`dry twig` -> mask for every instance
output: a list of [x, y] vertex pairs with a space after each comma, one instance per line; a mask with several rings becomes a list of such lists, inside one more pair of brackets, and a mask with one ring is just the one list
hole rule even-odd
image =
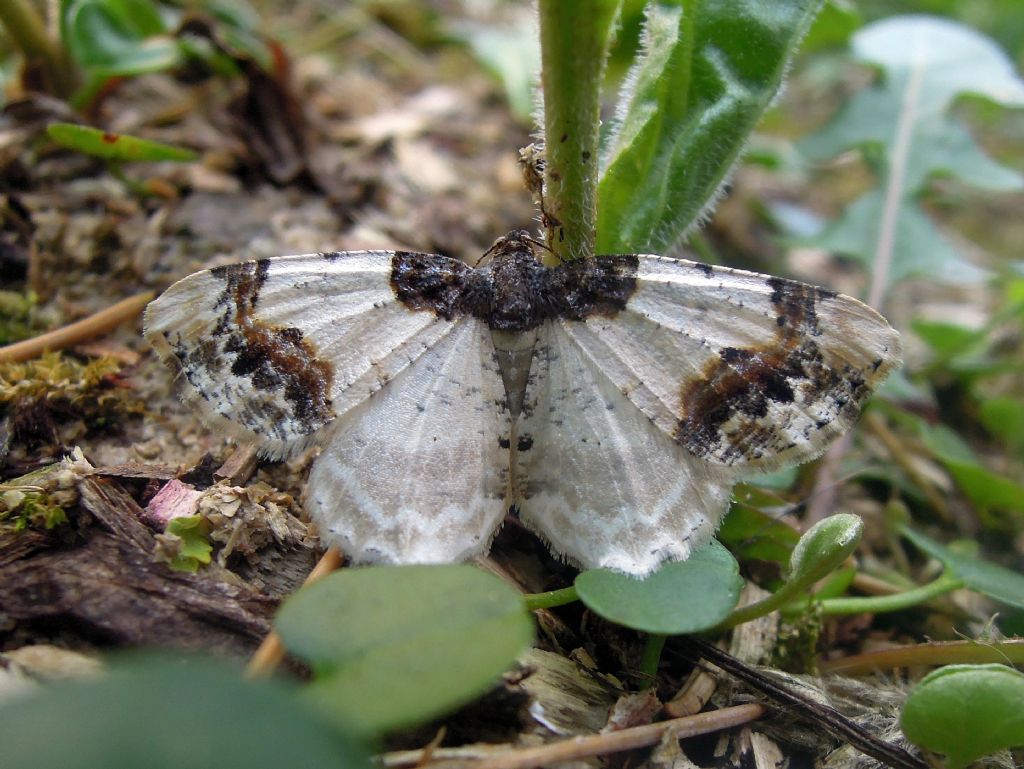
[[[285, 650], [279, 635], [275, 632], [270, 632], [253, 655], [246, 669], [246, 677], [251, 678], [265, 678], [270, 676], [280, 663], [284, 656]], [[343, 559], [343, 555], [337, 547], [330, 547], [324, 554], [305, 580], [304, 585], [309, 585], [321, 579], [334, 571], [339, 567]]]
[[37, 357], [48, 351], [58, 350], [99, 337], [109, 332], [121, 324], [136, 317], [155, 295], [151, 290], [125, 299], [99, 312], [71, 324], [23, 341], [0, 348], [0, 363], [24, 361]]
[[438, 760], [422, 765], [424, 750], [403, 751], [385, 754], [379, 758], [383, 766], [391, 768], [409, 767], [423, 765], [431, 769], [526, 769], [656, 745], [668, 734], [680, 739], [725, 729], [757, 719], [765, 712], [765, 708], [757, 704], [746, 704], [671, 720], [629, 728], [618, 731], [575, 737], [539, 746], [505, 750], [489, 749], [477, 752], [463, 748], [433, 750], [432, 756]]

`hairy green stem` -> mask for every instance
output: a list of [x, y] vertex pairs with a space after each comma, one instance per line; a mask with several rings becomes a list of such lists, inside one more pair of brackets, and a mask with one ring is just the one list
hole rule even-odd
[[545, 140], [544, 202], [546, 234], [554, 262], [593, 256], [595, 241], [600, 113], [600, 89], [612, 26], [618, 14], [621, 0], [539, 0]]
[[75, 80], [70, 64], [64, 52], [58, 44], [50, 38], [42, 20], [27, 0], [0, 0], [0, 21], [8, 32], [8, 38], [18, 49], [24, 57], [28, 66], [41, 68], [48, 85], [59, 96], [69, 96], [74, 89]]
[[575, 586], [571, 586], [566, 588], [542, 593], [524, 595], [525, 602], [528, 611], [533, 611], [538, 609], [551, 608], [567, 604], [579, 600]]

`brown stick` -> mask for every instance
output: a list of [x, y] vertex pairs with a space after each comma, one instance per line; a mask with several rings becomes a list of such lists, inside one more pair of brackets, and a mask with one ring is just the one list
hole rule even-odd
[[106, 334], [122, 323], [134, 318], [155, 296], [155, 292], [147, 291], [125, 299], [93, 315], [68, 325], [26, 340], [0, 348], [0, 363], [22, 361], [37, 357], [47, 351], [62, 349]]
[[[256, 679], [269, 677], [284, 658], [285, 650], [279, 635], [275, 632], [271, 632], [263, 641], [250, 660], [245, 672], [246, 677]], [[341, 551], [336, 547], [330, 547], [321, 558], [304, 582], [304, 586], [314, 583], [336, 570], [340, 565], [343, 559]]]
[[[678, 739], [721, 730], [757, 719], [766, 711], [760, 704], [746, 704], [671, 720], [611, 732], [576, 737], [540, 746], [497, 752], [475, 759], [456, 758], [443, 748], [433, 752], [435, 758], [449, 759], [425, 764], [432, 769], [447, 767], [470, 767], [474, 769], [528, 769], [532, 767], [550, 766], [555, 763], [614, 753], [658, 744], [667, 733]], [[415, 766], [421, 762], [423, 751], [417, 750], [385, 754], [380, 758], [383, 765], [390, 768]]]

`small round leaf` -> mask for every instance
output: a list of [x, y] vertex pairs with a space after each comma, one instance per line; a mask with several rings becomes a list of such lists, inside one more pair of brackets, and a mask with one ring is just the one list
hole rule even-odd
[[149, 769], [277, 769], [294, 766], [334, 769], [370, 769], [368, 751], [322, 722], [288, 690], [271, 682], [247, 681], [223, 661], [201, 660], [178, 661], [140, 657], [98, 680], [50, 685], [32, 694], [7, 701], [0, 709], [0, 763], [7, 769], [135, 769], [140, 766]]
[[313, 666], [318, 678], [309, 691], [314, 700], [345, 723], [354, 722], [360, 731], [378, 733], [417, 724], [445, 713], [487, 691], [533, 639], [533, 624], [521, 596], [497, 577], [467, 565], [358, 568], [342, 571], [300, 590], [284, 603], [274, 623], [287, 649]]
[[789, 581], [805, 585], [813, 584], [837, 569], [856, 548], [863, 534], [863, 522], [859, 516], [845, 513], [839, 513], [823, 519], [803, 534], [793, 551], [790, 560], [790, 574]]
[[668, 635], [692, 633], [712, 627], [722, 621], [736, 605], [743, 582], [736, 561], [725, 547], [713, 540], [705, 547], [693, 553], [688, 560], [667, 563], [642, 580], [605, 569], [587, 570], [578, 575], [575, 585], [579, 596], [586, 606], [604, 618], [623, 626], [646, 632]]
[[1024, 745], [1024, 674], [1005, 665], [987, 664], [983, 665], [950, 665], [934, 671], [923, 679], [907, 698], [903, 708], [901, 726], [907, 738], [918, 746], [946, 754], [949, 768], [958, 769], [981, 757], [1006, 748]]

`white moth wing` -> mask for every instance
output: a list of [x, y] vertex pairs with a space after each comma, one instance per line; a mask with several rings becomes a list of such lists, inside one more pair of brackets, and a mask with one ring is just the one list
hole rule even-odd
[[175, 283], [146, 309], [145, 335], [164, 361], [183, 375], [183, 398], [198, 410], [204, 421], [238, 439], [255, 441], [265, 455], [281, 456], [303, 445], [303, 441], [376, 391], [450, 330], [452, 322], [430, 312], [414, 312], [399, 302], [390, 283], [393, 252], [369, 251], [279, 257], [202, 271]]
[[321, 540], [337, 544], [357, 562], [410, 563], [439, 563], [463, 560], [486, 550], [507, 509], [504, 502], [508, 480], [510, 418], [489, 328], [480, 320], [464, 318], [443, 338], [376, 393], [338, 419], [328, 444], [312, 466], [305, 494], [305, 506], [319, 526]]
[[544, 324], [538, 340], [523, 407], [512, 441], [512, 495], [523, 521], [559, 552], [585, 568], [603, 567], [638, 575], [647, 574], [666, 560], [681, 560], [710, 539], [728, 505], [735, 472], [695, 458], [654, 425], [648, 417], [622, 394], [619, 385], [609, 378], [605, 369], [619, 365], [614, 359], [587, 354], [568, 332], [580, 324], [557, 321]]
[[567, 333], [656, 426], [695, 456], [714, 464], [766, 470], [814, 458], [832, 439], [849, 428], [872, 391], [900, 361], [900, 337], [879, 314], [856, 299], [795, 281], [657, 256], [639, 256], [635, 289], [622, 310], [613, 316], [592, 315], [583, 323], [566, 323]]

